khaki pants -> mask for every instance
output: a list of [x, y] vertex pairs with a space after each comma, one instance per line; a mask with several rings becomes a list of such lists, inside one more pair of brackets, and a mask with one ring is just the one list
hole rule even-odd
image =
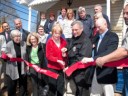
[[100, 84], [97, 82], [96, 73], [96, 69], [93, 77], [93, 79], [91, 88], [91, 92], [90, 96], [103, 96], [104, 93], [104, 96], [114, 96], [114, 84]]

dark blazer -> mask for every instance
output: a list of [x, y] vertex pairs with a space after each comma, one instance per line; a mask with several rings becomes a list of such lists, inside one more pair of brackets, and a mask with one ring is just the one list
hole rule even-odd
[[[45, 68], [46, 70], [47, 66], [46, 63], [45, 59], [46, 61], [45, 56], [44, 47], [40, 42], [38, 45], [38, 50], [37, 54], [39, 59], [39, 64], [36, 64], [41, 68]], [[40, 80], [39, 82], [41, 82], [41, 85], [39, 86], [43, 86], [47, 84], [48, 83], [47, 76], [45, 76], [45, 75], [40, 73], [40, 74], [37, 75]], [[31, 56], [30, 56], [32, 48], [32, 46], [27, 46], [26, 49], [26, 59], [29, 63], [31, 60]], [[35, 75], [33, 73], [33, 69], [32, 71], [30, 67], [30, 71], [29, 71], [31, 76]]]
[[23, 29], [22, 30], [22, 41], [25, 41], [26, 43], [27, 37], [29, 33], [27, 30]]
[[5, 37], [6, 43], [10, 41], [11, 41], [10, 34], [11, 30], [9, 33], [8, 31], [8, 39], [7, 39], [5, 32], [0, 33], [0, 35], [3, 35]]
[[[44, 64], [45, 60], [44, 62], [45, 58], [44, 59], [45, 54], [44, 49], [41, 43], [39, 43], [38, 48], [38, 53], [39, 63], [39, 67], [44, 68], [46, 68], [46, 64]], [[26, 51], [26, 60], [30, 62], [31, 60], [30, 53], [31, 55], [32, 46], [27, 46]]]
[[[94, 55], [94, 59], [96, 59], [96, 58], [104, 56], [111, 53], [112, 52], [117, 49], [118, 45], [118, 38], [117, 34], [113, 32], [107, 31], [107, 32], [103, 38], [99, 46], [98, 51], [97, 50], [97, 44], [96, 44]], [[97, 79], [98, 83], [103, 84], [112, 84], [117, 82], [117, 69], [115, 68], [104, 67], [100, 68], [101, 67], [96, 67], [96, 71]], [[97, 42], [98, 44], [98, 41]]]

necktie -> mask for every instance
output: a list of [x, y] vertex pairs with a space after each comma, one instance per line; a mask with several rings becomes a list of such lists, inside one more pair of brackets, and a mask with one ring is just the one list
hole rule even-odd
[[103, 37], [101, 36], [103, 35], [99, 35], [99, 40], [97, 46], [97, 52], [98, 50], [98, 49]]

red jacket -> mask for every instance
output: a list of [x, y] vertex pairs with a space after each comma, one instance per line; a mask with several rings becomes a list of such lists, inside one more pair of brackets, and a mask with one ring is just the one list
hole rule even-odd
[[61, 64], [57, 63], [57, 60], [63, 60], [64, 62], [65, 58], [62, 57], [62, 53], [61, 50], [64, 46], [65, 48], [67, 44], [66, 41], [62, 38], [60, 38], [60, 47], [58, 48], [57, 46], [52, 39], [53, 38], [50, 38], [47, 43], [46, 46], [46, 57], [48, 61], [48, 68], [50, 68], [58, 70], [62, 70], [63, 69]]

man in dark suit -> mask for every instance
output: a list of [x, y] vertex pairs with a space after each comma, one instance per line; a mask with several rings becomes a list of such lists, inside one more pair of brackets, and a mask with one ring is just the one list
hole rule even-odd
[[94, 7], [94, 12], [95, 14], [101, 12], [103, 16], [107, 23], [108, 29], [111, 29], [110, 23], [107, 15], [102, 12], [102, 6], [100, 4], [96, 4]]
[[[100, 57], [96, 59], [97, 65], [101, 66], [108, 62], [116, 61], [124, 58], [128, 58], [128, 31], [126, 28], [126, 31], [125, 35], [122, 40], [122, 46], [113, 52], [109, 54], [102, 57]], [[123, 75], [124, 83], [123, 86], [124, 84], [123, 89], [123, 95], [121, 96], [128, 96], [128, 67], [124, 67], [123, 70]], [[127, 3], [123, 9], [123, 18], [125, 22], [125, 23], [128, 27], [128, 5]]]
[[26, 42], [27, 38], [27, 37], [29, 33], [28, 31], [22, 28], [22, 23], [20, 19], [21, 18], [17, 18], [15, 19], [14, 20], [14, 24], [16, 29], [17, 29], [21, 32], [22, 38], [22, 40]]
[[0, 35], [4, 35], [6, 42], [6, 43], [10, 41], [11, 40], [10, 36], [10, 32], [11, 32], [9, 24], [7, 22], [3, 22], [2, 25], [3, 31], [4, 32], [0, 33]]
[[[106, 96], [114, 96], [114, 85], [117, 81], [117, 72], [116, 68], [113, 68], [97, 66], [95, 68], [94, 76], [93, 76], [91, 92], [91, 96], [102, 96], [103, 93]], [[94, 50], [95, 50], [94, 55], [94, 57], [92, 58], [85, 58], [81, 61], [84, 63], [92, 61], [98, 58], [99, 57], [106, 55], [112, 52], [117, 49], [118, 45], [118, 36], [114, 33], [109, 30], [108, 31], [107, 24], [107, 23], [105, 19], [103, 18], [101, 18], [96, 21], [96, 27], [98, 28], [99, 32], [99, 39], [96, 43], [96, 46]]]

